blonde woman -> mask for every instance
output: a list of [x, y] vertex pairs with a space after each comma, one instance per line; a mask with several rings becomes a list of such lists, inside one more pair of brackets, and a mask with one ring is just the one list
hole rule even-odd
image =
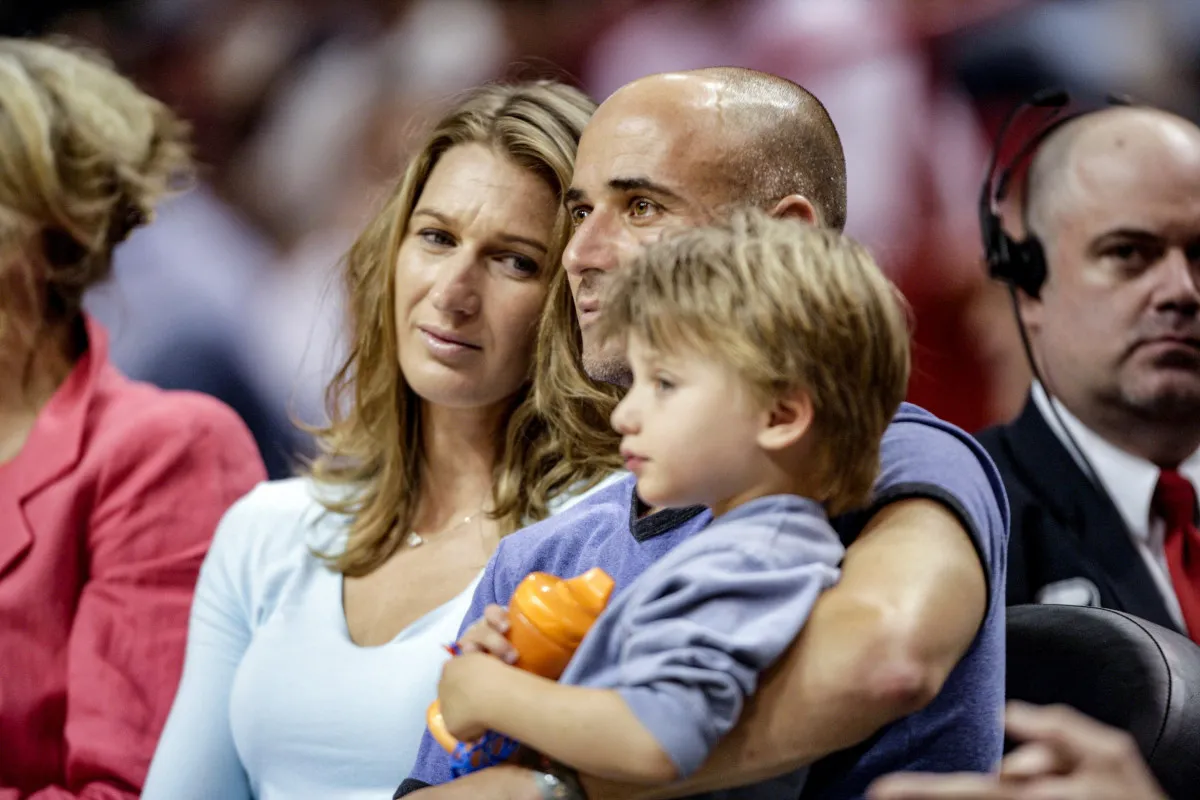
[[182, 664], [192, 590], [218, 521], [231, 504], [266, 476], [250, 433], [230, 409], [204, 396], [163, 391], [127, 380], [108, 362], [105, 331], [80, 310], [84, 292], [109, 276], [113, 250], [133, 229], [148, 221], [165, 190], [190, 170], [183, 127], [170, 112], [91, 55], [31, 41], [0, 39], [0, 800], [136, 797], [176, 690]]
[[145, 788], [145, 798], [387, 797], [413, 761], [445, 653], [442, 646], [454, 639], [482, 568], [503, 535], [557, 510], [617, 467], [615, 440], [604, 425], [613, 397], [576, 378], [532, 389], [531, 374], [538, 326], [551, 282], [564, 280], [558, 259], [570, 233], [561, 197], [570, 180], [576, 144], [594, 104], [570, 87], [549, 82], [482, 88], [464, 100], [442, 120], [345, 260], [353, 328], [351, 353], [330, 390], [334, 423], [319, 433], [324, 450], [308, 477], [263, 485], [231, 510], [221, 525], [197, 588], [183, 681]]

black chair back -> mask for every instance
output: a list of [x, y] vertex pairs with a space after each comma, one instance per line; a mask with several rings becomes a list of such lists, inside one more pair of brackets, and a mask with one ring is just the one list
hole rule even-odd
[[1102, 608], [1038, 604], [1007, 608], [1007, 697], [1036, 704], [1065, 703], [1102, 722], [1131, 733], [1161, 786], [1173, 798], [1200, 798], [1200, 648], [1181, 634], [1121, 612]]

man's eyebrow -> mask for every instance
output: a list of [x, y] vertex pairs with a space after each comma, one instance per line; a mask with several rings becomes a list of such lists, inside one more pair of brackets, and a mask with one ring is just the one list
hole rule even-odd
[[1146, 243], [1161, 241], [1162, 237], [1158, 234], [1148, 230], [1130, 227], [1120, 227], [1105, 231], [1093, 238], [1090, 243], [1089, 249], [1095, 252], [1116, 242], [1127, 241], [1134, 241]]
[[[614, 191], [625, 193], [639, 191], [660, 196], [678, 202], [682, 202], [682, 198], [675, 192], [668, 188], [645, 177], [624, 177], [610, 179], [607, 183], [607, 188]], [[587, 193], [582, 189], [573, 186], [564, 194], [564, 204], [569, 205], [586, 201]]]
[[608, 187], [614, 190], [624, 192], [640, 191], [658, 195], [672, 200], [681, 201], [682, 199], [679, 195], [670, 189], [645, 177], [614, 178], [608, 181]]

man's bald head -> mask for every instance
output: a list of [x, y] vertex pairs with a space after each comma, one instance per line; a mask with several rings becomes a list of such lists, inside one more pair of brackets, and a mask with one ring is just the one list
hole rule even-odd
[[822, 225], [841, 231], [846, 221], [846, 175], [845, 160], [839, 135], [826, 109], [814, 95], [791, 81], [759, 71], [735, 67], [715, 67], [675, 73], [657, 74], [632, 82], [613, 94], [596, 114], [629, 113], [630, 107], [652, 107], [662, 114], [675, 107], [695, 119], [698, 128], [707, 120], [712, 141], [693, 140], [693, 146], [717, 148], [713, 159], [721, 167], [720, 192], [729, 204], [766, 205], [791, 195], [803, 195], [813, 204]]
[[1095, 200], [1097, 191], [1106, 192], [1115, 186], [1114, 180], [1153, 180], [1156, 172], [1173, 171], [1180, 159], [1187, 161], [1200, 157], [1200, 127], [1186, 119], [1162, 110], [1148, 107], [1120, 106], [1089, 113], [1067, 122], [1052, 132], [1038, 148], [1024, 181], [1022, 207], [1026, 230], [1042, 239], [1053, 238], [1062, 214], [1074, 211], [1080, 203]]

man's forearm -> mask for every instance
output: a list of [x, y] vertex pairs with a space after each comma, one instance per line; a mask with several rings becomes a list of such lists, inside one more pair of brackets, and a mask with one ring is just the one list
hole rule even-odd
[[801, 634], [785, 656], [764, 678], [734, 730], [719, 744], [701, 770], [685, 782], [653, 789], [584, 778], [589, 800], [671, 798], [752, 783], [791, 772], [829, 754], [864, 741], [880, 728], [929, 704], [972, 641], [986, 609], [985, 583], [978, 558], [965, 531], [948, 511], [930, 501], [908, 499], [883, 509], [847, 552], [841, 583], [823, 594]]

